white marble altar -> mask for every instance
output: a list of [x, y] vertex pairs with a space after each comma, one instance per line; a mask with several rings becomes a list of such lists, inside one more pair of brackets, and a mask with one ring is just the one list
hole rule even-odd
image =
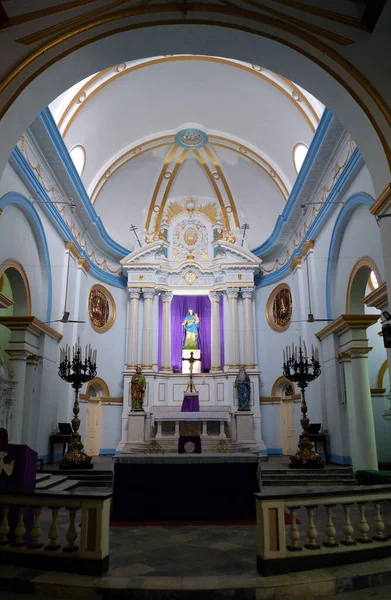
[[[232, 214], [223, 224], [220, 208], [207, 209], [190, 202], [156, 218], [155, 230], [147, 232], [144, 243], [121, 261], [124, 270], [127, 274], [129, 296], [127, 361], [124, 368], [124, 402], [121, 440], [117, 448], [117, 452], [134, 452], [146, 449], [151, 440], [160, 437], [166, 443], [165, 450], [175, 452], [182, 417], [173, 418], [170, 425], [161, 418], [162, 412], [180, 414], [184, 393], [189, 383], [189, 363], [183, 360], [181, 373], [173, 372], [171, 362], [171, 303], [174, 295], [208, 295], [211, 303], [211, 364], [209, 373], [201, 373], [203, 366], [198, 360], [193, 367], [194, 383], [199, 394], [200, 411], [205, 414], [211, 412], [229, 414], [229, 419], [215, 419], [221, 423], [216, 430], [208, 424], [214, 419], [200, 420], [203, 424], [203, 433], [211, 451], [222, 434], [232, 449], [245, 449], [261, 453], [266, 450], [261, 434], [261, 418], [259, 398], [259, 368], [256, 362], [255, 324], [253, 314], [254, 277], [260, 266], [261, 260], [249, 250], [236, 230]], [[234, 384], [240, 365], [244, 365], [251, 381], [251, 409], [244, 418], [238, 413], [237, 396]], [[131, 378], [138, 363], [147, 381], [144, 402], [144, 416], [131, 412]], [[224, 364], [221, 364], [220, 329], [220, 300], [222, 296], [224, 307]], [[159, 295], [161, 299], [161, 342], [160, 365], [158, 359]]]

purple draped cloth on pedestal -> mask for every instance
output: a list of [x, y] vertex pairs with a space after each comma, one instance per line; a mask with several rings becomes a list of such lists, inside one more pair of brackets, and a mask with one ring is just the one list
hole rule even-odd
[[199, 398], [198, 394], [196, 395], [186, 395], [185, 393], [182, 405], [181, 412], [199, 412]]

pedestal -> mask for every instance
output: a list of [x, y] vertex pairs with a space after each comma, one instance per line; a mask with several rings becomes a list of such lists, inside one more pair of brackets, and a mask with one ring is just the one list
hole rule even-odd
[[128, 431], [128, 442], [132, 444], [138, 444], [143, 445], [145, 442], [145, 425], [146, 413], [142, 412], [129, 412]]
[[243, 413], [239, 412], [235, 414], [236, 419], [237, 441], [243, 443], [254, 443], [254, 438], [253, 417], [252, 413]]
[[201, 357], [199, 349], [182, 349], [182, 356], [182, 373], [186, 374], [190, 373], [190, 364], [187, 360], [183, 360], [184, 359], [189, 359], [191, 351], [193, 354], [193, 358], [197, 360], [193, 365], [193, 374], [201, 374], [201, 362], [200, 357]]

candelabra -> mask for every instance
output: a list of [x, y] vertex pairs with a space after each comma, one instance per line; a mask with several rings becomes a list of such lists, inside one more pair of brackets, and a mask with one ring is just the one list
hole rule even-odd
[[82, 358], [82, 352], [79, 341], [72, 347], [72, 360], [71, 357], [71, 349], [67, 344], [65, 348], [60, 350], [60, 357], [59, 376], [65, 381], [69, 382], [75, 391], [75, 396], [73, 408], [74, 417], [71, 422], [73, 430], [67, 452], [64, 457], [60, 468], [64, 469], [71, 468], [84, 468], [89, 469], [93, 468], [90, 457], [82, 451], [83, 447], [80, 434], [78, 432], [80, 425], [80, 420], [78, 416], [80, 410], [79, 403], [79, 391], [83, 384], [89, 381], [95, 377], [97, 372], [96, 367], [96, 350], [92, 351], [90, 346], [86, 346], [84, 362]]
[[305, 390], [310, 382], [316, 379], [321, 374], [318, 351], [312, 347], [312, 357], [308, 360], [307, 353], [307, 348], [304, 341], [304, 351], [303, 351], [300, 337], [299, 349], [293, 345], [283, 350], [283, 374], [289, 380], [297, 384], [301, 391], [301, 408], [302, 416], [300, 420], [301, 424], [303, 430], [298, 444], [299, 450], [291, 459], [290, 468], [324, 468], [324, 464], [320, 457], [313, 448], [313, 444], [309, 438], [309, 426], [310, 422], [307, 416], [307, 406], [305, 396]]

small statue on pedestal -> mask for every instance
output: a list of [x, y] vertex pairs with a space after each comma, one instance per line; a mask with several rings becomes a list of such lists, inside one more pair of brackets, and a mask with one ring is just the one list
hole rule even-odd
[[143, 411], [143, 404], [144, 396], [146, 385], [146, 381], [145, 377], [142, 373], [142, 370], [140, 366], [138, 366], [135, 373], [132, 377], [131, 382], [131, 391], [132, 407], [132, 411]]
[[250, 405], [251, 383], [250, 378], [246, 372], [244, 366], [240, 366], [239, 373], [236, 377], [234, 386], [237, 390], [238, 400], [238, 411], [245, 411], [250, 410]]

